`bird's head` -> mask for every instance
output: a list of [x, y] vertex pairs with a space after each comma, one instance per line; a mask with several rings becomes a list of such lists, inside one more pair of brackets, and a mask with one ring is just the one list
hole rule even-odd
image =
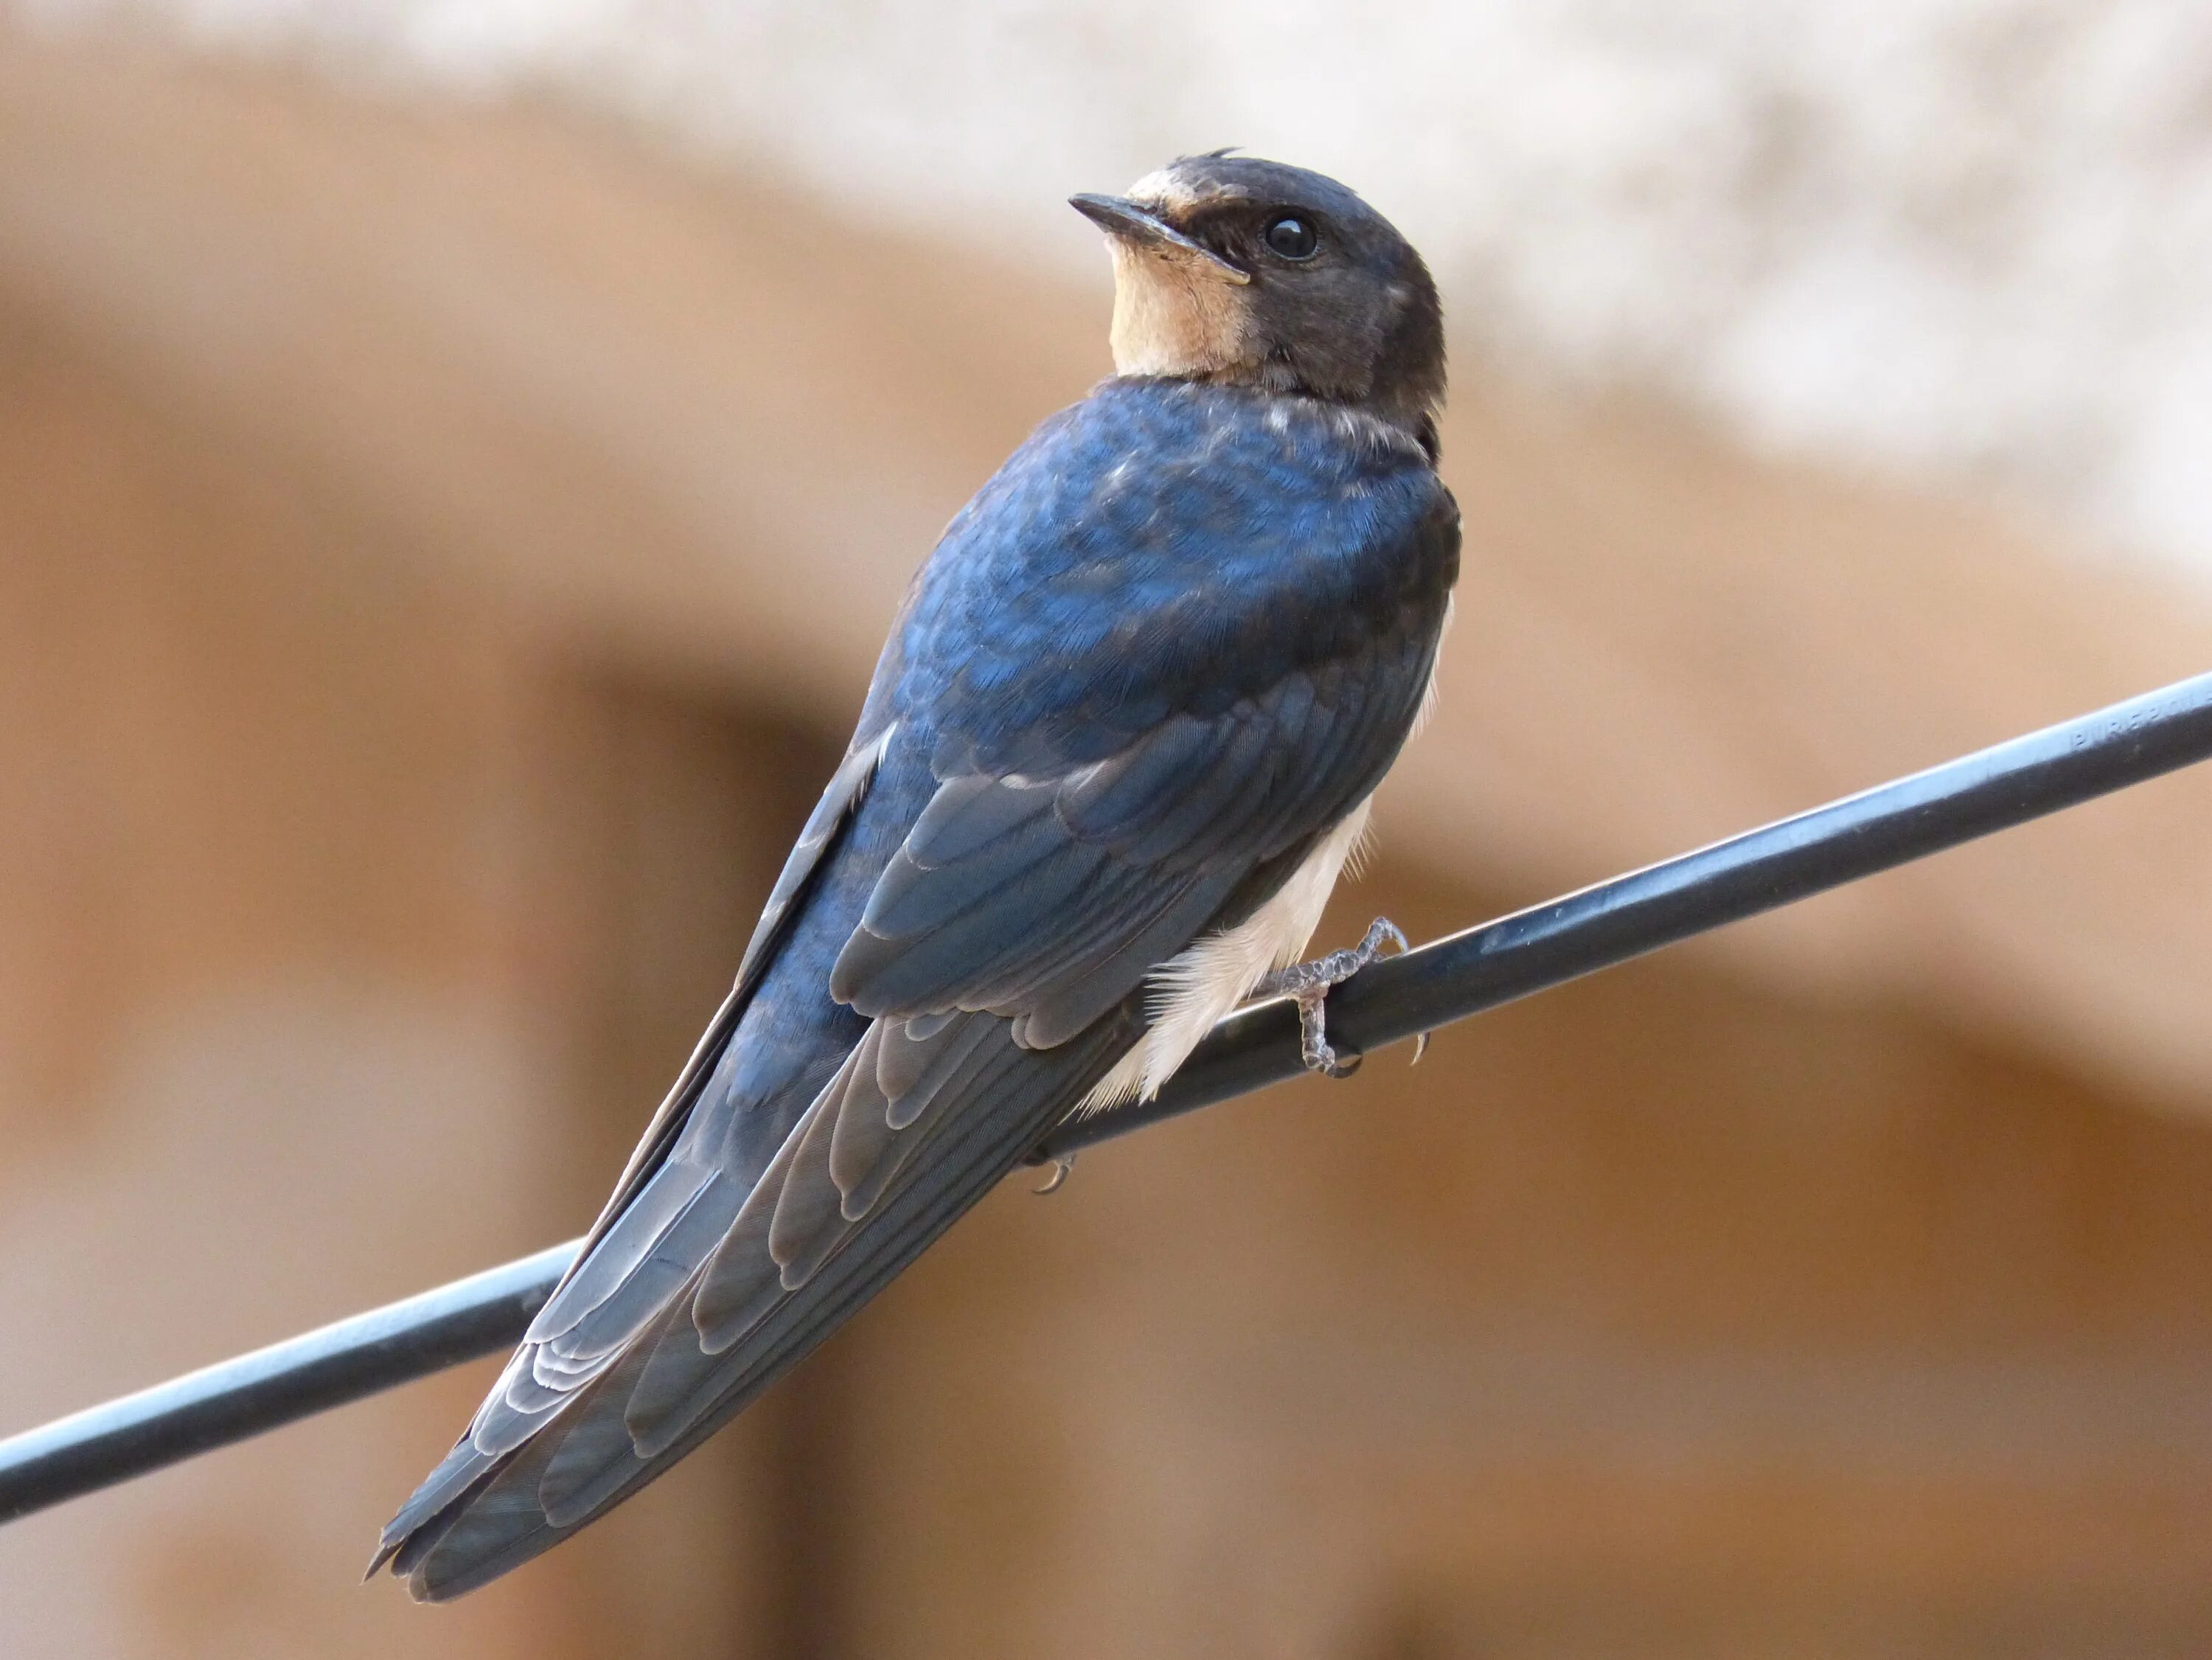
[[1443, 398], [1446, 377], [1441, 313], [1434, 283], [1420, 257], [1389, 222], [1342, 184], [1315, 173], [1256, 158], [1217, 153], [1181, 159], [1138, 181], [1126, 196], [1075, 195], [1071, 204], [1108, 233], [1117, 281], [1111, 341], [1118, 372], [1249, 385], [1360, 406], [1416, 434], [1434, 450], [1433, 417]]

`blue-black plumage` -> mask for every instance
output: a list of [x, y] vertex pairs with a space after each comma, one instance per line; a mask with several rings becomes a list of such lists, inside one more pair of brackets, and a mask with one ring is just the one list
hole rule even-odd
[[878, 1289], [1081, 1104], [1158, 1087], [1211, 1022], [1299, 952], [1429, 689], [1459, 560], [1458, 512], [1434, 470], [1444, 359], [1436, 293], [1416, 253], [1380, 216], [1333, 179], [1221, 153], [1175, 162], [1121, 196], [1074, 198], [1108, 233], [1116, 266], [1115, 377], [1040, 427], [947, 528], [895, 622], [848, 751], [776, 885], [728, 999], [650, 1128], [580, 1256], [459, 1444], [386, 1528], [380, 1554], [421, 1598], [455, 1596], [537, 1554], [646, 1483], [738, 1410]]

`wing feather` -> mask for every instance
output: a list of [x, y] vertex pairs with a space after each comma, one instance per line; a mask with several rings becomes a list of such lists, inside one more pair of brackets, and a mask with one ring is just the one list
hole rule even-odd
[[[1242, 394], [1156, 387], [1097, 397], [1032, 442], [950, 530], [895, 628], [854, 741], [778, 878], [726, 1000], [641, 1143], [580, 1255], [464, 1437], [388, 1526], [381, 1554], [422, 1598], [456, 1596], [537, 1554], [659, 1474], [845, 1319], [1015, 1164], [1141, 1036], [1146, 978], [1208, 930], [1239, 921], [1382, 777], [1419, 707], [1457, 555], [1456, 514], [1413, 447], [1345, 440], [1337, 417], [1317, 411], [1306, 452]], [[1103, 466], [1140, 442], [1160, 464], [1123, 483]]]

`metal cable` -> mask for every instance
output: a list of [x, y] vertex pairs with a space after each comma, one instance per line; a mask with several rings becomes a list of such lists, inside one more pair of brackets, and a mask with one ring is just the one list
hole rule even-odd
[[[1358, 1052], [1401, 1040], [1694, 935], [2212, 757], [2212, 674], [2207, 674], [1913, 775], [1374, 964], [1334, 992], [1326, 1006], [1331, 1041]], [[0, 1523], [514, 1344], [577, 1249], [572, 1242], [0, 1441]], [[1158, 1098], [1060, 1125], [1031, 1157], [1036, 1164], [1300, 1073], [1297, 1022], [1291, 1005], [1277, 1001], [1223, 1020]]]

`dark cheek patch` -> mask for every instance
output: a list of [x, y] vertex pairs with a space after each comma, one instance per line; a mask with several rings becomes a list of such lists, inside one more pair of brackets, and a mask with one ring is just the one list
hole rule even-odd
[[1261, 300], [1258, 319], [1261, 336], [1273, 347], [1273, 355], [1292, 366], [1304, 388], [1324, 397], [1357, 400], [1366, 396], [1372, 386], [1371, 371], [1381, 336], [1371, 294], [1363, 293], [1340, 272], [1314, 271], [1278, 277], [1267, 286]]

